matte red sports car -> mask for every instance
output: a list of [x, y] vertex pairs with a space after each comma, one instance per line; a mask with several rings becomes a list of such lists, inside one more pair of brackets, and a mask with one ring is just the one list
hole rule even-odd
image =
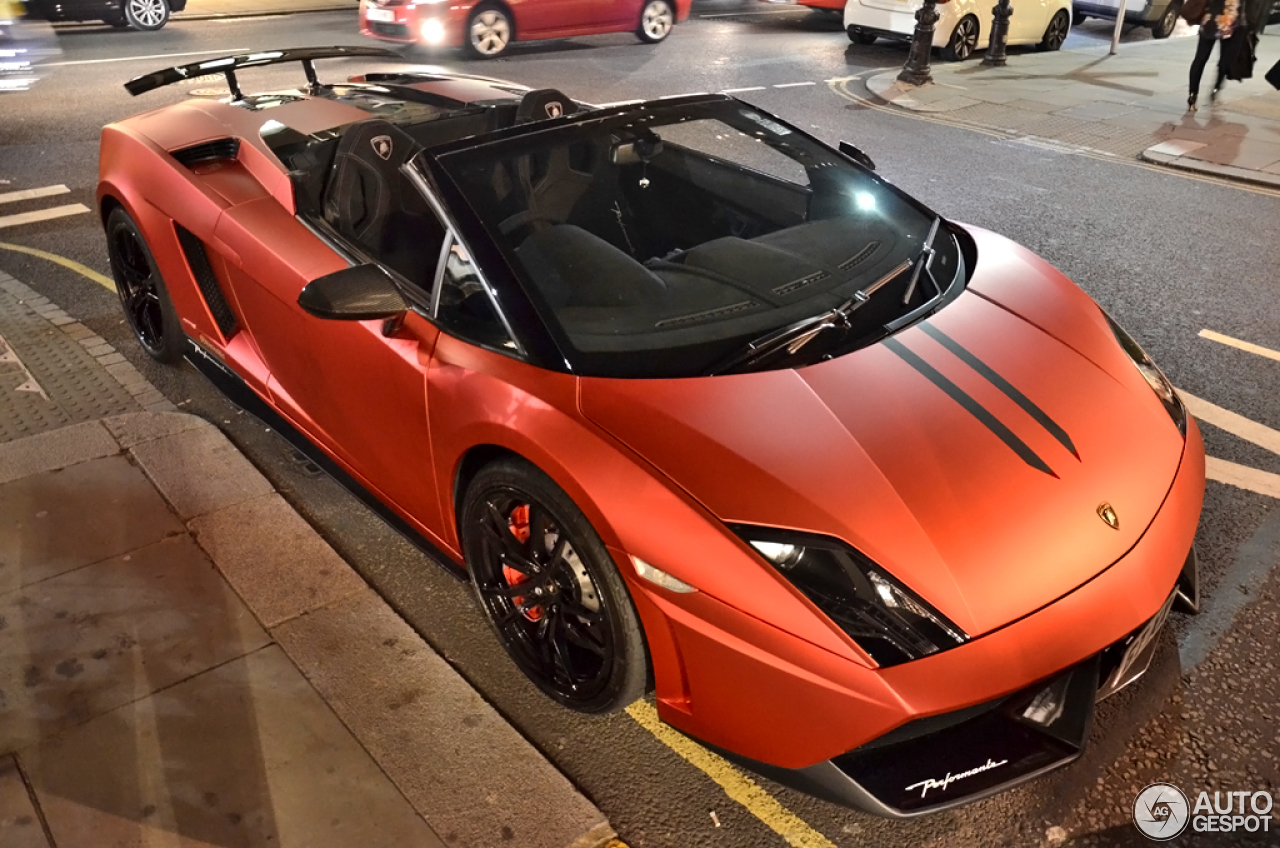
[[[133, 93], [216, 71], [229, 76], [230, 100], [185, 102], [109, 125], [102, 132], [99, 204], [121, 302], [142, 347], [162, 362], [186, 357], [245, 405], [276, 423], [410, 536], [468, 577], [510, 658], [549, 696], [577, 711], [614, 710], [645, 694], [650, 673], [663, 720], [763, 773], [880, 815], [910, 816], [986, 795], [1072, 760], [1083, 743], [1094, 703], [1142, 674], [1171, 605], [1198, 600], [1194, 536], [1205, 486], [1202, 438], [1168, 381], [1127, 334], [1071, 282], [1034, 254], [990, 232], [945, 220], [880, 178], [857, 147], [830, 148], [784, 120], [726, 95], [701, 95], [593, 109], [559, 94], [470, 77], [372, 72], [332, 86], [316, 82], [313, 59], [385, 53], [338, 47], [229, 57], [154, 73], [127, 83]], [[237, 71], [301, 60], [310, 83], [293, 93], [241, 94]]]
[[667, 38], [675, 24], [688, 18], [691, 0], [462, 0], [458, 2], [431, 0], [362, 0], [360, 7], [360, 30], [363, 35], [389, 41], [433, 47], [463, 47], [473, 58], [493, 58], [503, 53], [512, 41], [561, 38], [617, 32], [634, 32], [641, 41], [654, 44]]

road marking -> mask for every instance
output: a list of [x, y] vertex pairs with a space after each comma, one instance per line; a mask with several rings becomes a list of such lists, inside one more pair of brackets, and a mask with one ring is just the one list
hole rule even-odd
[[54, 185], [31, 189], [4, 193], [0, 193], [0, 203], [16, 202], [20, 201], [70, 193], [70, 189], [64, 185]]
[[721, 93], [728, 94], [740, 93], [765, 90], [766, 86], [753, 86], [749, 87], [726, 89], [721, 90]]
[[0, 229], [74, 215], [86, 213], [90, 211], [88, 207], [77, 203], [6, 216], [0, 216]]
[[13, 389], [18, 392], [26, 392], [39, 394], [46, 401], [50, 401], [50, 398], [18, 356], [16, 352], [4, 338], [0, 336], [0, 363], [16, 365], [21, 374], [25, 375], [26, 379], [23, 383]]
[[1228, 336], [1203, 328], [1199, 333], [1200, 337], [1268, 358], [1280, 361], [1280, 352], [1245, 341]]
[[42, 63], [42, 67], [71, 66], [138, 61], [145, 61], [214, 54], [225, 55], [247, 52], [248, 48], [238, 47], [220, 49], [158, 54], [100, 59]]
[[1216, 427], [1280, 456], [1280, 432], [1265, 425], [1213, 404], [1179, 389], [1178, 392], [1187, 408], [1196, 419], [1212, 424]]
[[778, 89], [817, 85], [812, 81], [808, 81], [806, 82], [801, 82], [782, 84], [776, 84], [771, 87]]
[[753, 780], [721, 757], [709, 751], [663, 723], [652, 705], [645, 701], [636, 701], [625, 710], [634, 720], [687, 761], [706, 774], [723, 789], [730, 798], [740, 804], [784, 839], [791, 848], [835, 848], [834, 844], [786, 808]]
[[1273, 498], [1280, 499], [1280, 475], [1275, 474], [1213, 457], [1206, 457], [1206, 478]]
[[62, 256], [37, 249], [13, 244], [0, 242], [0, 249], [29, 255], [56, 263], [83, 276], [115, 293], [116, 288], [113, 280], [75, 261]]

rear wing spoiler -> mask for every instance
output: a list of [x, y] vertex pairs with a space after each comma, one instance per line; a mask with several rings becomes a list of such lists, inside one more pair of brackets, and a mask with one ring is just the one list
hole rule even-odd
[[359, 57], [404, 60], [399, 53], [385, 48], [356, 46], [335, 46], [277, 50], [223, 57], [160, 70], [131, 79], [123, 85], [131, 95], [136, 96], [161, 87], [215, 73], [224, 74], [233, 100], [243, 99], [235, 73], [240, 69], [292, 62], [301, 62], [312, 92], [319, 88], [313, 62], [318, 59]]

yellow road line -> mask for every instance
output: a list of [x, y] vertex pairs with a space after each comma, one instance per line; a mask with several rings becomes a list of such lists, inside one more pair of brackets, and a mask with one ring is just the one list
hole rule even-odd
[[7, 243], [0, 242], [0, 250], [6, 250], [30, 255], [53, 262], [71, 270], [114, 292], [116, 288], [113, 280], [79, 263], [62, 256], [33, 248]]
[[1199, 333], [1200, 337], [1268, 358], [1280, 361], [1280, 352], [1245, 341], [1228, 336], [1203, 328]]
[[721, 757], [707, 750], [663, 723], [652, 705], [645, 701], [638, 701], [627, 707], [627, 712], [634, 720], [687, 761], [706, 774], [723, 789], [730, 798], [745, 807], [748, 811], [781, 836], [791, 848], [835, 848], [833, 843], [786, 808], [755, 782]]

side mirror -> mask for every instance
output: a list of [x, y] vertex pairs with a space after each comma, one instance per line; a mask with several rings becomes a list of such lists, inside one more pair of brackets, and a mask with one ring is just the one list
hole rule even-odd
[[346, 268], [311, 281], [299, 294], [298, 303], [307, 313], [320, 318], [342, 320], [370, 320], [387, 318], [403, 312], [409, 308], [399, 290], [387, 274], [374, 264], [363, 264]]
[[871, 157], [859, 148], [848, 142], [841, 140], [838, 146], [839, 151], [859, 164], [872, 171], [876, 169], [875, 164]]

